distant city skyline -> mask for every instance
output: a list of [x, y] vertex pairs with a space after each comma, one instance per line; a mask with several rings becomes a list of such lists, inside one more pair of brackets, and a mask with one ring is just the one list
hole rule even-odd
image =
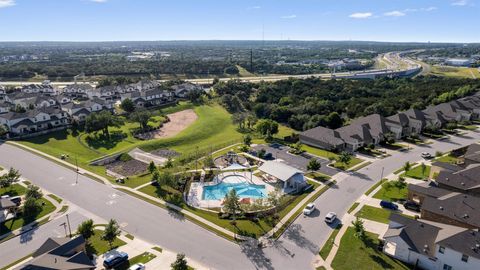
[[350, 40], [404, 42], [480, 42], [478, 28], [480, 11], [475, 0], [426, 0], [422, 1], [404, 0], [385, 1], [381, 0], [341, 0], [337, 1], [317, 0], [246, 0], [242, 1], [196, 0], [159, 1], [147, 0], [140, 1], [126, 0], [0, 0], [0, 41], [131, 41], [164, 40]]

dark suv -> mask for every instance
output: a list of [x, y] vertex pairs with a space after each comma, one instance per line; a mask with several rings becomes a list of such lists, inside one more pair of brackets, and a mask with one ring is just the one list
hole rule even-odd
[[416, 212], [420, 212], [420, 205], [415, 202], [411, 201], [408, 201], [403, 204], [403, 205], [406, 209], [411, 210]]

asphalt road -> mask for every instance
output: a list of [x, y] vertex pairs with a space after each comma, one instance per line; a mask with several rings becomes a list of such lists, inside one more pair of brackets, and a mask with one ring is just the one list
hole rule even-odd
[[[115, 218], [125, 230], [149, 242], [157, 244], [171, 250], [185, 253], [199, 262], [214, 269], [311, 269], [313, 260], [319, 249], [328, 237], [332, 229], [323, 222], [324, 215], [330, 211], [335, 211], [340, 217], [344, 215], [353, 202], [381, 177], [382, 171], [387, 175], [400, 167], [407, 161], [414, 162], [420, 160], [420, 152], [448, 151], [480, 140], [480, 133], [470, 132], [467, 136], [457, 137], [422, 147], [415, 147], [407, 152], [397, 152], [390, 157], [376, 162], [354, 173], [341, 175], [336, 186], [326, 192], [315, 201], [318, 211], [311, 217], [300, 217], [292, 225], [272, 246], [262, 249], [246, 244], [238, 246], [174, 214], [94, 181], [83, 176], [79, 177], [79, 185], [74, 185], [74, 172], [23, 150], [5, 144], [0, 146], [0, 165], [5, 167], [13, 166], [34, 183], [68, 200], [94, 214], [105, 219]], [[17, 256], [22, 258], [21, 249]], [[0, 249], [2, 255], [4, 249]]]
[[[47, 238], [52, 237], [66, 237], [65, 227], [61, 224], [66, 223], [66, 217], [64, 215], [41, 226], [24, 233], [21, 235], [4, 242], [0, 243], [0, 268], [1, 268], [11, 263], [32, 253], [42, 245]], [[84, 220], [88, 218], [76, 211], [69, 214], [69, 219], [72, 229], [74, 229]]]

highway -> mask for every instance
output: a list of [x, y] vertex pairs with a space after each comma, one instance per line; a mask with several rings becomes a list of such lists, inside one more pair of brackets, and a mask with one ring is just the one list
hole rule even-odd
[[[271, 82], [292, 78], [303, 79], [313, 77], [325, 79], [338, 78], [362, 79], [364, 78], [373, 79], [378, 77], [393, 76], [399, 76], [398, 73], [410, 72], [414, 73], [420, 69], [420, 65], [404, 57], [402, 57], [400, 52], [389, 52], [381, 56], [388, 66], [384, 69], [368, 70], [347, 72], [325, 73], [298, 75], [269, 75], [263, 76], [241, 77], [219, 78], [219, 81], [228, 81], [233, 79], [237, 79], [246, 82], [258, 83], [262, 81]], [[185, 81], [196, 84], [205, 85], [212, 84], [214, 79], [212, 78], [204, 78], [200, 79], [186, 79]], [[0, 81], [0, 85], [9, 86], [16, 86], [33, 83], [34, 82], [22, 81]], [[51, 82], [51, 84], [57, 87], [66, 87], [64, 86], [75, 84], [75, 82]], [[87, 83], [93, 86], [97, 86], [98, 82], [92, 81]], [[157, 80], [160, 82], [165, 82], [168, 80]]]
[[[121, 224], [122, 228], [137, 237], [174, 251], [181, 252], [201, 263], [214, 269], [312, 269], [312, 263], [319, 249], [333, 230], [323, 222], [324, 215], [330, 211], [335, 211], [340, 217], [344, 215], [352, 203], [356, 200], [370, 187], [381, 178], [382, 169], [387, 176], [407, 161], [414, 162], [420, 160], [420, 153], [426, 151], [433, 153], [437, 151], [445, 152], [480, 140], [480, 134], [476, 132], [469, 132], [461, 137], [457, 136], [445, 141], [436, 141], [432, 144], [421, 147], [414, 147], [407, 152], [396, 152], [390, 157], [377, 161], [355, 173], [342, 173], [336, 177], [338, 183], [317, 199], [315, 203], [319, 211], [311, 217], [299, 217], [281, 237], [270, 246], [260, 249], [254, 244], [234, 244], [186, 220], [176, 214], [150, 204], [83, 176], [79, 176], [79, 185], [74, 185], [74, 172], [64, 167], [23, 150], [7, 144], [0, 145], [0, 165], [7, 168], [13, 166], [34, 183], [78, 206], [81, 206], [84, 213], [91, 213], [104, 219], [114, 218]], [[29, 250], [23, 249], [19, 240], [10, 240], [0, 248], [0, 265], [9, 263], [6, 259], [11, 259], [12, 250], [16, 250], [15, 255], [20, 258], [28, 254]], [[38, 234], [38, 238], [44, 238], [44, 234]], [[31, 236], [36, 240], [37, 234]]]

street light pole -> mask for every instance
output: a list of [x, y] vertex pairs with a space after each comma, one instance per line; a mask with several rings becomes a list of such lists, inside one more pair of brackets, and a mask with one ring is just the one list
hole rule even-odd
[[384, 168], [383, 166], [382, 168], [380, 181], [382, 181], [383, 180]]
[[77, 186], [78, 182], [79, 172], [78, 163], [77, 156], [75, 156], [76, 168], [76, 179], [75, 183]]
[[71, 239], [72, 235], [71, 228], [69, 219], [69, 215], [67, 213], [66, 216], [69, 232], [69, 236]]

